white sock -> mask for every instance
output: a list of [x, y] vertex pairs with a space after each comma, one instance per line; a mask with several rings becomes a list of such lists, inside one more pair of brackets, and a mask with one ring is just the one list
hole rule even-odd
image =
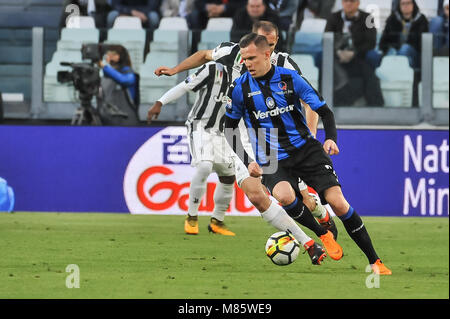
[[224, 220], [226, 210], [228, 209], [232, 196], [234, 187], [234, 183], [232, 184], [225, 184], [219, 182], [215, 190], [214, 196], [214, 200], [215, 206], [212, 216], [213, 217], [220, 221]]
[[262, 217], [270, 224], [276, 228], [281, 231], [289, 231], [303, 246], [312, 239], [305, 234], [295, 221], [291, 218], [281, 206], [272, 202], [268, 209], [265, 212], [261, 213]]
[[326, 208], [322, 205], [320, 199], [316, 194], [310, 193], [311, 196], [313, 196], [316, 202], [316, 206], [314, 210], [311, 212], [313, 216], [317, 218], [322, 219], [326, 217], [327, 212]]
[[198, 216], [198, 209], [202, 198], [206, 191], [206, 181], [209, 175], [212, 172], [213, 162], [203, 161], [198, 164], [196, 168], [196, 172], [192, 180], [190, 185], [189, 196], [189, 201], [188, 214], [191, 216]]

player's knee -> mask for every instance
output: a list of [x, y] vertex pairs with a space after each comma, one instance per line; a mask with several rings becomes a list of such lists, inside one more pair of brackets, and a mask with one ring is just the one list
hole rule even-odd
[[212, 162], [207, 161], [203, 161], [199, 163], [198, 164], [196, 167], [196, 175], [203, 180], [204, 179], [205, 181], [207, 177], [211, 174], [213, 166]]
[[288, 182], [279, 182], [274, 188], [272, 192], [273, 197], [282, 205], [287, 206], [294, 202], [296, 197], [294, 191]]
[[337, 215], [341, 215], [346, 214], [350, 206], [343, 195], [340, 188], [338, 187], [327, 192], [326, 190], [325, 194], [325, 198], [326, 200], [333, 210]]

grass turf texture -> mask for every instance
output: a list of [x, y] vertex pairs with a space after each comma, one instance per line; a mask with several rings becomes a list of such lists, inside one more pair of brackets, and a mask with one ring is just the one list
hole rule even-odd
[[[308, 256], [301, 254], [293, 264], [281, 267], [275, 265], [265, 256], [264, 249], [267, 238], [276, 230], [257, 217], [227, 217], [225, 222], [238, 236], [231, 237], [209, 234], [206, 228], [210, 217], [199, 217], [200, 235], [185, 235], [183, 231], [184, 216], [136, 216], [123, 214], [15, 213], [0, 215], [0, 298], [209, 298], [315, 299], [326, 298], [400, 298], [449, 298], [449, 218], [363, 218], [376, 249], [386, 264], [393, 272], [393, 276], [381, 276], [379, 288], [367, 289], [366, 258], [345, 231], [340, 221], [336, 220], [339, 230], [339, 241], [344, 250], [344, 257], [339, 261], [333, 261], [328, 257], [321, 266], [313, 266]], [[66, 289], [66, 266], [70, 264], [78, 264], [80, 271], [80, 289]]]

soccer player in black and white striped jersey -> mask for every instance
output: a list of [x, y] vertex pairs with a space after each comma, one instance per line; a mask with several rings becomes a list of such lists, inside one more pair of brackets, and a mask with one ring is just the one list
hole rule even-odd
[[[183, 61], [173, 68], [163, 66], [156, 69], [155, 72], [156, 76], [165, 75], [170, 76], [199, 66], [212, 60], [222, 63], [232, 70], [229, 73], [230, 83], [246, 71], [245, 67], [241, 58], [239, 44], [227, 42], [221, 44], [213, 50], [202, 50], [195, 53]], [[260, 179], [251, 177], [248, 172], [247, 167], [239, 160], [235, 160], [237, 182], [252, 203], [261, 213], [263, 218], [272, 223], [276, 223], [276, 219], [285, 220], [280, 216], [284, 216], [276, 206], [265, 193], [262, 185]], [[305, 204], [315, 217], [326, 220], [323, 224], [319, 225], [310, 221], [301, 224], [311, 229], [322, 239], [322, 235], [327, 234], [327, 228], [335, 234], [337, 234], [337, 229], [329, 214], [319, 201], [313, 197], [308, 195], [307, 189], [301, 192]], [[293, 60], [285, 53], [274, 52], [273, 50], [278, 40], [278, 28], [269, 22], [260, 22], [260, 24], [255, 26], [259, 34], [266, 36], [272, 48], [271, 63], [295, 70], [301, 74], [300, 70]], [[327, 235], [327, 241], [322, 240], [323, 244], [333, 259], [340, 259], [342, 256], [342, 249], [334, 240], [332, 235], [330, 241]], [[316, 131], [318, 118], [313, 111], [306, 107], [306, 117], [310, 128], [314, 135]], [[341, 248], [336, 252], [336, 247]]]
[[221, 63], [209, 62], [201, 67], [182, 82], [165, 93], [148, 111], [148, 123], [158, 116], [163, 105], [171, 103], [189, 91], [198, 92], [195, 101], [185, 123], [187, 127], [189, 140], [189, 147], [192, 158], [191, 165], [195, 167], [196, 171], [190, 185], [188, 213], [185, 223], [185, 233], [194, 235], [198, 234], [198, 209], [202, 198], [206, 191], [206, 180], [214, 170], [220, 179], [214, 194], [214, 200], [215, 206], [208, 229], [215, 233], [231, 236], [236, 235], [225, 226], [223, 221], [232, 196], [235, 177], [234, 161], [232, 157], [236, 156], [227, 145], [223, 132], [223, 123], [225, 112], [224, 106], [227, 102], [227, 91], [230, 83], [226, 69]]

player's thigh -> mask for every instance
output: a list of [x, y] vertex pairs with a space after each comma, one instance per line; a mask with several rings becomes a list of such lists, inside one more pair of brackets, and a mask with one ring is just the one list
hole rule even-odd
[[[300, 165], [296, 166], [291, 169], [291, 175], [301, 178], [306, 184], [317, 191], [323, 204], [327, 203], [325, 199], [324, 192], [327, 189], [334, 186], [340, 186], [337, 174], [334, 169], [333, 164], [329, 156], [324, 151], [320, 142], [315, 141], [309, 145], [308, 154], [301, 162]], [[296, 190], [299, 192], [298, 183], [291, 183]]]
[[262, 180], [262, 182], [267, 188], [272, 195], [274, 194], [274, 189], [279, 183], [284, 182], [291, 183], [292, 179], [292, 177], [289, 169], [285, 167], [281, 166], [278, 166], [278, 168], [276, 172], [272, 174], [264, 174]]
[[189, 137], [189, 148], [192, 158], [191, 163], [194, 167], [198, 163], [202, 161], [209, 161], [214, 162], [214, 142], [210, 134], [201, 129], [195, 129], [197, 130], [188, 131]]
[[249, 200], [260, 212], [264, 212], [270, 207], [271, 201], [268, 195], [267, 195], [263, 186], [261, 183], [261, 178], [252, 177], [248, 175], [248, 177], [242, 180], [241, 184], [241, 188], [244, 192]]

